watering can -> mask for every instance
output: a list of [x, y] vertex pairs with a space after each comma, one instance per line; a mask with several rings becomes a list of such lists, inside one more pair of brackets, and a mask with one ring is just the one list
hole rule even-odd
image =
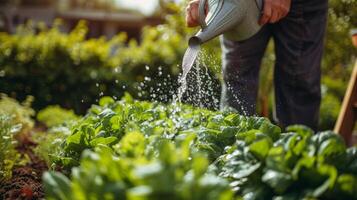
[[[189, 46], [196, 46], [206, 42], [214, 38], [219, 35], [223, 34], [225, 38], [235, 41], [240, 41], [245, 40], [251, 37], [259, 31], [261, 27], [258, 23], [259, 19], [261, 15], [261, 11], [263, 7], [263, 0], [200, 0], [199, 7], [199, 21], [201, 29], [197, 34], [189, 39]], [[205, 10], [206, 6], [208, 6], [208, 11], [207, 16]]]

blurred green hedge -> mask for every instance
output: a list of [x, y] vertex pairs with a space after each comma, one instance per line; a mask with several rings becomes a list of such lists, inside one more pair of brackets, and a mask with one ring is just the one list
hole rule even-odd
[[33, 106], [38, 109], [44, 107], [49, 104], [59, 104], [69, 107], [74, 107], [78, 112], [81, 108], [81, 100], [88, 102], [93, 101], [99, 93], [95, 83], [103, 83], [105, 93], [110, 89], [109, 84], [113, 84], [116, 77], [120, 75], [113, 73], [113, 64], [110, 60], [109, 53], [111, 45], [122, 42], [120, 36], [114, 40], [107, 42], [103, 39], [85, 40], [86, 30], [84, 23], [80, 23], [71, 33], [67, 35], [60, 32], [57, 24], [51, 29], [41, 28], [39, 33], [35, 34], [32, 28], [30, 28], [31, 24], [27, 24], [26, 27], [19, 28], [18, 34], [12, 35], [4, 33], [0, 33], [0, 65], [4, 75], [0, 80], [0, 91], [9, 94], [18, 99], [22, 99], [27, 95], [33, 95], [35, 99]]
[[[167, 78], [166, 88], [161, 90], [175, 90], [179, 69], [178, 65], [181, 59], [186, 46], [182, 45], [183, 35], [170, 28], [170, 24], [152, 28], [146, 28], [143, 33], [143, 37], [140, 44], [134, 41], [127, 41], [126, 34], [121, 34], [108, 41], [104, 38], [86, 40], [87, 27], [84, 22], [79, 23], [71, 33], [67, 34], [60, 32], [60, 23], [56, 22], [53, 28], [47, 29], [40, 25], [27, 24], [20, 28], [16, 34], [12, 35], [5, 33], [0, 33], [0, 69], [2, 76], [0, 80], [0, 91], [22, 100], [28, 95], [33, 95], [35, 99], [33, 105], [37, 110], [51, 104], [58, 104], [68, 108], [73, 108], [77, 112], [82, 113], [101, 96], [107, 95], [119, 98], [123, 95], [124, 91], [129, 91], [135, 96], [144, 99], [150, 99], [150, 90], [154, 89], [159, 80], [155, 77], [160, 76]], [[38, 33], [34, 33], [34, 29], [40, 29]]]

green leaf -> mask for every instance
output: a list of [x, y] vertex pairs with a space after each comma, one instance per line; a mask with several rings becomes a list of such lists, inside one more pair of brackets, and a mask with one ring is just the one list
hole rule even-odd
[[120, 130], [121, 127], [122, 129], [123, 121], [124, 121], [122, 117], [123, 116], [116, 115], [112, 117], [111, 117], [110, 121], [111, 125], [111, 128], [114, 130]]
[[236, 126], [241, 122], [243, 118], [240, 115], [236, 114], [232, 114], [227, 116], [224, 118], [225, 123], [226, 123], [230, 126]]
[[248, 186], [250, 187], [245, 188], [243, 192], [243, 199], [246, 200], [260, 200], [271, 199], [272, 197], [272, 193], [268, 187], [258, 182], [259, 183], [255, 183]]
[[350, 173], [352, 173], [356, 175], [357, 175], [357, 147], [353, 147], [347, 150], [346, 161], [347, 159], [346, 167], [346, 171]]
[[133, 103], [134, 101], [132, 96], [127, 92], [126, 91], [123, 98], [121, 98], [125, 101], [123, 102], [129, 103]]
[[99, 105], [103, 107], [106, 106], [110, 105], [110, 104], [114, 103], [114, 99], [111, 97], [105, 96], [107, 97], [102, 97], [99, 101]]
[[43, 176], [43, 182], [45, 190], [46, 195], [46, 199], [57, 200], [71, 200], [73, 199], [71, 195], [72, 193], [71, 187], [71, 183], [69, 179], [60, 173], [56, 172], [45, 172]]
[[235, 135], [238, 133], [239, 129], [238, 127], [230, 126], [226, 127], [228, 126], [225, 126], [221, 127], [222, 132], [219, 137], [227, 138], [228, 139], [232, 139], [230, 140], [234, 139]]
[[68, 137], [67, 136], [66, 142], [65, 151], [70, 152], [68, 151], [80, 152], [87, 148], [89, 148], [89, 144], [87, 139], [85, 133], [81, 132], [78, 132], [74, 134]]
[[137, 157], [141, 156], [145, 151], [146, 140], [143, 134], [139, 132], [130, 132], [125, 135], [117, 146], [115, 146], [115, 148], [119, 154], [120, 155], [122, 156]]
[[304, 137], [313, 135], [314, 133], [314, 131], [308, 127], [303, 125], [291, 125], [286, 128], [286, 132], [290, 132], [297, 133], [302, 136]]
[[337, 195], [336, 194], [336, 198], [345, 199], [357, 199], [357, 193], [356, 195], [357, 185], [357, 177], [350, 174], [341, 174], [338, 178], [335, 185], [334, 191]]
[[281, 131], [280, 127], [279, 127], [275, 125], [274, 125], [268, 121], [266, 121], [260, 126], [259, 130], [263, 133], [267, 134], [273, 141], [275, 141], [279, 138]]
[[321, 175], [325, 175], [327, 178], [325, 182], [314, 190], [313, 193], [313, 197], [319, 197], [323, 195], [328, 189], [332, 189], [334, 186], [338, 174], [336, 168], [332, 166], [325, 165], [321, 165], [319, 166], [318, 166], [317, 170]]
[[275, 192], [279, 194], [283, 194], [291, 185], [294, 181], [291, 175], [287, 173], [280, 172], [272, 170], [268, 170], [263, 174], [262, 179], [262, 181], [266, 183], [272, 188], [273, 188]]
[[331, 137], [328, 139], [321, 141], [318, 151], [318, 155], [323, 156], [330, 156], [343, 153], [346, 151], [346, 147], [342, 139], [342, 138], [335, 136], [337, 137]]
[[249, 151], [254, 155], [260, 160], [263, 161], [267, 155], [272, 145], [272, 142], [270, 138], [266, 137], [266, 138], [261, 139], [258, 141], [256, 141], [249, 145]]
[[261, 138], [265, 136], [266, 137], [266, 135], [264, 135], [264, 134], [260, 132], [260, 130], [253, 129], [245, 132], [238, 133], [236, 136], [237, 140], [242, 140], [248, 144], [250, 144], [256, 140], [258, 139], [256, 138]]
[[90, 145], [93, 147], [98, 146], [100, 144], [104, 145], [108, 145], [110, 146], [115, 144], [120, 140], [116, 137], [108, 137], [104, 138], [96, 138], [91, 141], [90, 140]]
[[261, 167], [261, 163], [254, 163], [256, 164], [250, 163], [242, 162], [236, 161], [238, 162], [231, 163], [236, 165], [235, 166], [234, 168], [232, 165], [225, 166], [222, 173], [220, 174], [224, 177], [230, 177], [235, 179], [239, 179], [244, 178], [249, 176], [255, 172]]
[[198, 156], [200, 157], [195, 157], [193, 161], [192, 168], [196, 177], [199, 177], [203, 175], [206, 171], [209, 164], [208, 160], [204, 157], [202, 156]]

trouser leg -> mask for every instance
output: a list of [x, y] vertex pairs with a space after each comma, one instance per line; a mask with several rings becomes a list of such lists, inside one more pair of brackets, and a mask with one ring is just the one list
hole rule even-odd
[[[319, 109], [321, 99], [320, 82], [320, 66], [323, 49], [323, 41], [325, 30], [327, 14], [327, 0], [316, 0], [312, 2], [298, 0], [293, 3], [290, 14], [278, 23], [273, 25], [272, 31], [275, 43], [276, 55], [276, 65], [274, 74], [275, 86], [276, 110], [277, 119], [281, 125], [285, 127], [292, 124], [301, 124], [306, 125], [316, 130], [318, 125]], [[307, 6], [307, 2], [312, 5]]]
[[256, 101], [258, 89], [259, 75], [259, 69], [263, 55], [270, 37], [270, 30], [265, 26], [261, 31], [251, 38], [247, 40], [239, 42], [231, 41], [223, 37], [221, 38], [222, 50], [222, 61], [223, 81], [222, 88], [221, 109], [228, 106], [236, 109], [240, 114], [252, 116], [256, 114]]

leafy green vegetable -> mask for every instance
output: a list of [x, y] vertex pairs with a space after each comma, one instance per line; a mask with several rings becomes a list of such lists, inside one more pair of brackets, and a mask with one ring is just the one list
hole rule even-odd
[[[156, 102], [152, 103], [135, 101], [127, 94], [122, 100], [116, 102], [107, 97], [100, 101], [100, 106], [93, 106], [85, 117], [72, 126], [72, 133], [65, 140], [60, 151], [51, 155], [54, 163], [60, 166], [71, 176], [68, 195], [73, 199], [232, 199], [335, 199], [342, 196], [348, 199], [356, 199], [355, 191], [357, 180], [357, 148], [347, 149], [341, 137], [332, 132], [322, 132], [314, 135], [313, 131], [307, 127], [296, 125], [287, 128], [285, 133], [281, 133], [280, 128], [270, 123], [266, 118], [246, 117], [230, 112], [216, 112], [179, 104], [164, 105]], [[58, 192], [50, 190], [52, 186], [48, 185], [48, 198], [63, 199]], [[43, 181], [52, 181], [59, 177], [49, 174]]]
[[14, 140], [14, 135], [19, 132], [21, 131], [21, 124], [14, 124], [13, 118], [7, 115], [1, 114], [0, 115], [0, 182], [1, 180], [10, 178], [12, 174], [12, 168], [17, 164], [20, 159], [20, 155], [15, 149], [16, 143], [17, 145], [15, 138]]
[[[203, 156], [196, 154], [191, 160], [184, 156], [177, 156], [183, 149], [175, 148], [173, 144], [167, 139], [160, 139], [162, 140], [156, 157], [149, 158], [145, 156], [133, 157], [121, 157], [113, 156], [113, 152], [109, 149], [103, 149], [99, 150], [95, 153], [90, 151], [84, 151], [79, 167], [73, 168], [71, 181], [67, 178], [60, 174], [51, 172], [44, 175], [43, 179], [45, 183], [47, 199], [59, 199], [63, 200], [70, 199], [176, 199], [192, 199], [199, 200], [203, 199], [220, 200], [225, 200], [232, 199], [233, 194], [230, 189], [228, 182], [212, 173], [207, 172], [208, 164], [208, 160]], [[127, 140], [131, 140], [137, 138], [137, 133], [129, 134]]]

